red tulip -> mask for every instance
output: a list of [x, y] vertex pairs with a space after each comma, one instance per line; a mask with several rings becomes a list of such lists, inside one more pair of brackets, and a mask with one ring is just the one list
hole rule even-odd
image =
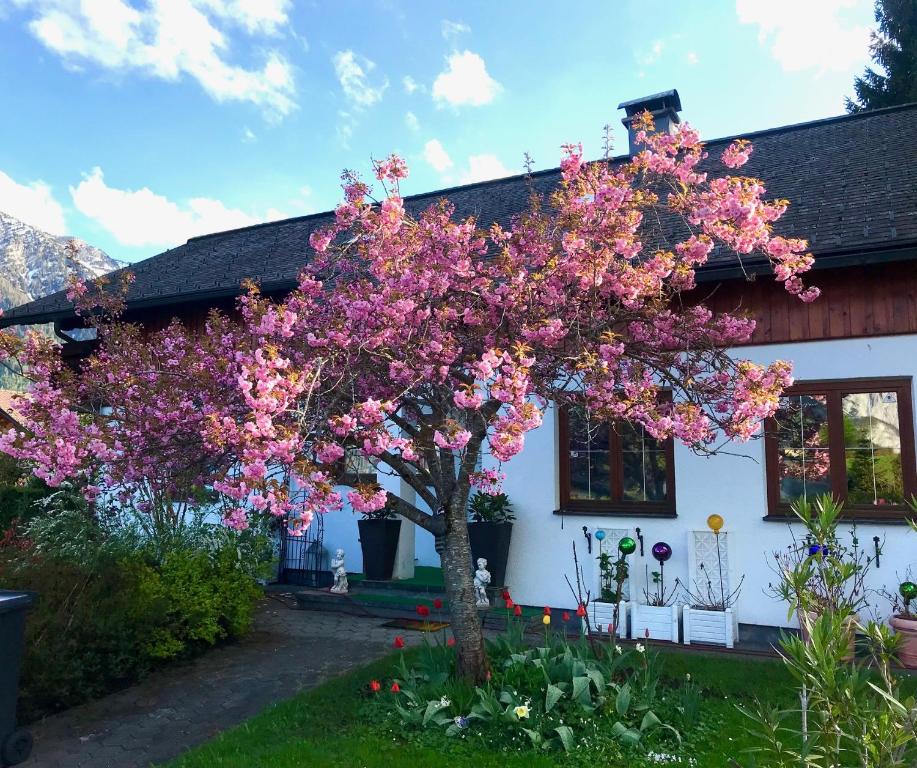
[[511, 600], [511, 596], [509, 590], [507, 589], [503, 589], [501, 596], [504, 601], [507, 601]]
[[443, 603], [441, 599], [436, 597], [433, 601], [433, 607], [438, 610], [442, 608], [443, 607]]
[[430, 615], [430, 610], [428, 606], [422, 604], [416, 606], [416, 611], [418, 615], [422, 617], [426, 617]]
[[446, 642], [447, 646], [450, 647], [454, 647], [456, 643], [455, 638], [453, 637], [449, 637]]
[[512, 609], [514, 605], [513, 601], [510, 599], [505, 599], [505, 606], [507, 610]]
[[646, 627], [645, 630], [644, 635], [646, 640], [650, 639], [650, 631], [648, 627]]
[[565, 610], [562, 614], [562, 620], [567, 623], [570, 619], [570, 613], [566, 611]]
[[520, 605], [516, 604], [514, 607], [514, 616], [519, 617], [522, 615], [522, 609]]
[[551, 616], [551, 608], [547, 606], [545, 606], [543, 610], [543, 614], [546, 616]]
[[581, 603], [578, 607], [576, 612], [578, 617], [582, 618], [587, 616], [586, 615], [586, 610], [585, 606]]
[[396, 649], [401, 649], [405, 647], [405, 642], [402, 636], [396, 636], [393, 644]]
[[372, 680], [369, 685], [370, 685], [370, 690], [375, 693], [379, 692], [381, 689], [381, 683], [377, 680]]
[[395, 693], [399, 693], [401, 689], [397, 682], [394, 682], [391, 687], [391, 692]]
[[610, 636], [614, 637], [615, 633], [615, 628], [614, 624], [609, 623], [608, 628], [608, 632]]

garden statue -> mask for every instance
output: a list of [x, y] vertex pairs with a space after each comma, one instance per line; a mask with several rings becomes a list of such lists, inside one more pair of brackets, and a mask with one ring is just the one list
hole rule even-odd
[[335, 555], [331, 561], [331, 567], [334, 577], [334, 583], [330, 590], [331, 593], [340, 594], [347, 594], [349, 588], [344, 558], [344, 550], [340, 548], [336, 550]]
[[491, 576], [489, 572], [486, 568], [488, 561], [484, 558], [477, 559], [477, 568], [474, 578], [474, 584], [476, 604], [476, 608], [490, 608], [490, 602], [486, 592], [487, 587], [491, 581]]

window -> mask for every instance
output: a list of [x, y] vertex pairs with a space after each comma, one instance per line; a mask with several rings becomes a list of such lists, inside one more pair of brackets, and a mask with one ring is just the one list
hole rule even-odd
[[785, 391], [777, 415], [767, 423], [765, 433], [768, 487], [769, 517], [785, 517], [790, 514], [790, 504], [800, 497], [810, 498], [827, 492], [844, 501], [848, 516], [875, 519], [903, 518], [908, 509], [904, 502], [916, 493], [914, 437], [910, 378], [891, 379], [866, 379], [800, 383]]
[[560, 450], [561, 512], [670, 516], [675, 516], [673, 445], [671, 440], [658, 441], [647, 434], [642, 427], [623, 422], [613, 424], [590, 421], [584, 408], [571, 406], [560, 411]]
[[365, 483], [374, 483], [377, 479], [376, 468], [370, 459], [363, 455], [360, 449], [354, 446], [345, 446], [345, 455], [340, 461], [337, 482], [343, 485], [354, 486]]

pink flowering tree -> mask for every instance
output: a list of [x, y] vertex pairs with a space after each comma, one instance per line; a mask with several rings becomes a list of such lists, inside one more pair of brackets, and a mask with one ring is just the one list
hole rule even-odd
[[[475, 682], [485, 678], [487, 662], [473, 588], [466, 508], [472, 487], [497, 492], [502, 465], [514, 459], [550, 404], [585, 406], [592, 418], [636, 423], [657, 439], [676, 438], [700, 451], [715, 451], [724, 440], [748, 440], [775, 409], [792, 373], [786, 361], [764, 366], [730, 356], [729, 348], [750, 338], [755, 321], [743, 316], [713, 313], [694, 298], [695, 274], [713, 252], [766, 257], [786, 290], [807, 302], [817, 298], [817, 289], [804, 287], [800, 276], [813, 264], [804, 241], [780, 237], [771, 230], [788, 203], [766, 198], [762, 182], [732, 172], [747, 161], [752, 146], [738, 141], [699, 170], [706, 154], [696, 132], [682, 124], [673, 135], [654, 134], [648, 119], [639, 138], [646, 148], [626, 163], [584, 162], [579, 146], [565, 146], [559, 185], [546, 200], [534, 196], [526, 213], [483, 230], [474, 218], [457, 219], [447, 199], [420, 211], [406, 211], [399, 187], [408, 170], [397, 156], [376, 164], [379, 198], [354, 174], [344, 174], [344, 196], [331, 225], [310, 237], [315, 254], [292, 293], [281, 301], [268, 300], [251, 285], [240, 303], [240, 325], [214, 315], [208, 328], [203, 375], [211, 378], [178, 431], [220, 464], [211, 486], [226, 502], [226, 523], [240, 528], [250, 514], [275, 513], [299, 529], [345, 502], [334, 486], [335, 469], [347, 450], [362, 452], [380, 472], [397, 476], [414, 492], [408, 500], [372, 484], [356, 487], [345, 496], [357, 512], [374, 512], [386, 505], [433, 534], [441, 557], [461, 675]], [[49, 433], [10, 436], [1, 447], [36, 462], [44, 474], [75, 472], [83, 457], [63, 460]], [[86, 425], [67, 422], [73, 444], [108, 467], [126, 448], [102, 436], [112, 429], [101, 419]], [[110, 390], [104, 381], [97, 401], [113, 403], [132, 392], [130, 382]], [[85, 367], [114, 376], [115, 359], [95, 356]], [[175, 328], [132, 347], [162, 346], [181, 331]], [[52, 410], [57, 394], [48, 394], [39, 409]], [[144, 476], [154, 467], [133, 467], [131, 477]], [[172, 434], [162, 436], [162, 451], [174, 445]]]

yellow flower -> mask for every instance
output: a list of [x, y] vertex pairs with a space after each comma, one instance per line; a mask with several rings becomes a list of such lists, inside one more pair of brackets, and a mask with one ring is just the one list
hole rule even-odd
[[515, 707], [514, 712], [518, 719], [525, 719], [529, 718], [530, 710], [529, 706], [525, 705], [522, 705]]
[[542, 619], [542, 623], [547, 626], [551, 623], [551, 617], [548, 615], [544, 615]]

